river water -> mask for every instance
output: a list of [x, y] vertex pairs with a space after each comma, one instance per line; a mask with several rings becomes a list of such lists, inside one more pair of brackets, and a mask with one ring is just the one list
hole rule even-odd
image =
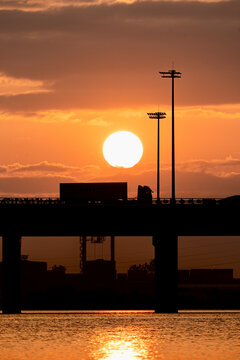
[[19, 315], [0, 315], [0, 360], [46, 360], [85, 360], [89, 359], [128, 360], [144, 359], [152, 360], [156, 359], [167, 360], [218, 360], [227, 359], [236, 360], [240, 359], [240, 312], [198, 312], [190, 311], [177, 314], [156, 314], [151, 311], [138, 312], [134, 311], [115, 311], [93, 312], [73, 312], [55, 313], [46, 312], [42, 313], [32, 312]]

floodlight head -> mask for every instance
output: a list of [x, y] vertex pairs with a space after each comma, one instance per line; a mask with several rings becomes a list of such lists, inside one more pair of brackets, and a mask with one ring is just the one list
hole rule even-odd
[[147, 113], [147, 115], [148, 115], [150, 119], [162, 119], [166, 117], [166, 113], [164, 112], [156, 112], [154, 113]]
[[162, 78], [181, 78], [181, 72], [177, 72], [176, 70], [172, 69], [173, 70], [169, 70], [166, 72], [158, 72], [160, 73]]

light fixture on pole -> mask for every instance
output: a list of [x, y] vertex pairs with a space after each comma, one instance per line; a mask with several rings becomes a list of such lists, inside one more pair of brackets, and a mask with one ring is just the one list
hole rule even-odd
[[174, 79], [177, 78], [181, 78], [181, 72], [177, 72], [177, 71], [173, 69], [166, 72], [158, 72], [160, 73], [162, 78], [172, 78], [172, 202], [174, 205], [175, 201], [175, 145], [174, 122]]
[[157, 135], [157, 201], [159, 204], [160, 200], [160, 164], [159, 166], [160, 158], [160, 127], [159, 120], [164, 118], [166, 117], [166, 113], [164, 112], [157, 112], [153, 113], [147, 113], [150, 119], [156, 119], [158, 120]]

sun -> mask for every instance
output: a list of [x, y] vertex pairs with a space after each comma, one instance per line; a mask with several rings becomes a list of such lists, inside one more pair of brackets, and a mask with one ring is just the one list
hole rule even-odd
[[139, 138], [134, 134], [128, 131], [119, 131], [110, 135], [105, 141], [103, 147], [103, 154], [105, 159], [111, 166], [116, 167], [130, 168], [137, 164], [140, 160], [142, 156], [143, 152], [143, 147], [141, 142]]

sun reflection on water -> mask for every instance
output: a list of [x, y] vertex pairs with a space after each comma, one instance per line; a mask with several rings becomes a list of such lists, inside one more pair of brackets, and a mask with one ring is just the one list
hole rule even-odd
[[104, 360], [134, 360], [145, 357], [145, 354], [143, 354], [144, 350], [143, 349], [139, 350], [134, 344], [128, 341], [110, 341], [107, 345], [103, 350], [103, 353], [105, 350], [105, 355], [99, 359]]
[[96, 333], [93, 342], [94, 342], [94, 346], [92, 355], [94, 359], [103, 360], [126, 360], [149, 359], [147, 345], [144, 341], [142, 334], [139, 333], [139, 331], [134, 332], [129, 329], [130, 331], [123, 330], [119, 328], [112, 332], [104, 331], [96, 337]]

